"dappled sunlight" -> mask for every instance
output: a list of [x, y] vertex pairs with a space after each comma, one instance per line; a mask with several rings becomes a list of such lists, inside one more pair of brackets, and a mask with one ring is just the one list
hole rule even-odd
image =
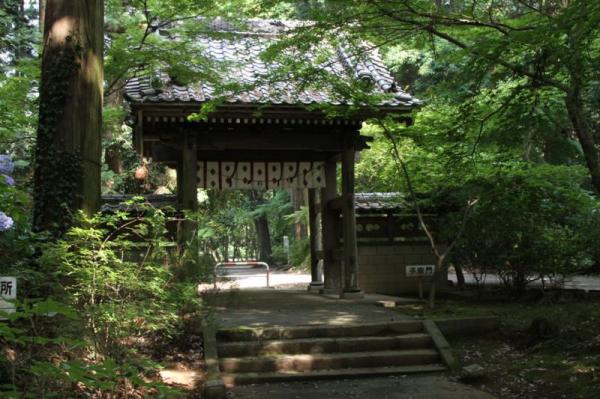
[[160, 371], [159, 374], [163, 382], [167, 384], [179, 386], [184, 387], [188, 389], [193, 389], [202, 381], [203, 375], [200, 371], [196, 370], [180, 369], [174, 369], [168, 368]]
[[87, 51], [86, 56], [84, 60], [83, 70], [84, 72], [83, 77], [87, 84], [93, 87], [95, 85], [99, 85], [100, 80], [99, 77], [101, 77], [103, 73], [102, 66], [103, 61], [95, 52], [91, 51]]
[[277, 371], [309, 371], [317, 368], [315, 363], [315, 357], [310, 354], [296, 354], [296, 355], [285, 358], [277, 362]]
[[387, 322], [405, 320], [412, 318], [396, 310], [387, 309], [377, 305], [379, 297], [367, 295], [364, 300], [341, 300], [331, 296], [325, 296], [301, 290], [246, 289], [231, 293], [224, 291], [217, 293], [213, 299], [213, 305], [219, 308], [219, 325], [224, 328], [232, 328], [241, 326], [254, 327], [304, 325], [327, 325], [336, 326]]
[[57, 42], [61, 42], [65, 41], [67, 37], [71, 35], [74, 29], [75, 23], [75, 18], [70, 16], [66, 16], [53, 23], [52, 27], [50, 29], [50, 36], [52, 40]]

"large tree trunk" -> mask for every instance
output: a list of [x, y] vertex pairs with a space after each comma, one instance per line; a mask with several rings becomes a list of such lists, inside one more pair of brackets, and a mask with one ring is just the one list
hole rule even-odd
[[567, 110], [574, 129], [577, 135], [583, 151], [588, 169], [591, 176], [592, 184], [598, 193], [600, 193], [600, 164], [599, 153], [594, 138], [593, 132], [588, 120], [585, 115], [584, 107], [579, 85], [575, 83], [565, 99]]
[[454, 267], [457, 278], [457, 286], [462, 289], [466, 287], [466, 283], [462, 266], [460, 265], [455, 264]]
[[[305, 189], [301, 188], [294, 188], [290, 190], [291, 201], [294, 211], [300, 211], [301, 207], [306, 205], [306, 193]], [[299, 240], [303, 238], [307, 237], [308, 233], [306, 224], [302, 222], [298, 222], [294, 224], [294, 233], [295, 237]]]
[[34, 195], [34, 225], [37, 230], [49, 230], [57, 234], [67, 228], [71, 222], [74, 211], [81, 209], [88, 213], [95, 211], [99, 208], [100, 190], [100, 165], [103, 91], [103, 0], [74, 1], [70, 0], [46, 0], [44, 27], [44, 47], [42, 61], [39, 120], [35, 158]]
[[[263, 213], [255, 217], [254, 223], [257, 240], [256, 241], [258, 252], [257, 256], [259, 261], [270, 262], [272, 257], [272, 246], [267, 215]], [[247, 191], [253, 207], [257, 207], [264, 203], [264, 200], [261, 192], [255, 190]]]
[[266, 215], [262, 215], [255, 220], [255, 225], [256, 231], [258, 238], [258, 260], [265, 262], [270, 262], [272, 254], [271, 240], [269, 231], [268, 222]]

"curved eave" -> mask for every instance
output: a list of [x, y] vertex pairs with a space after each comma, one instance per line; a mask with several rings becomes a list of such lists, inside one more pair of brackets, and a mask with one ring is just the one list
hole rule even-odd
[[[273, 113], [288, 112], [294, 114], [301, 114], [318, 118], [325, 118], [325, 113], [320, 108], [333, 108], [342, 111], [349, 109], [352, 105], [346, 104], [296, 103], [278, 103], [256, 102], [251, 103], [238, 101], [220, 103], [214, 112], [208, 116], [218, 115], [222, 113], [239, 112], [242, 114], [261, 112], [268, 114]], [[166, 115], [185, 116], [198, 112], [205, 102], [201, 102], [191, 101], [187, 102], [175, 101], [137, 101], [126, 96], [132, 111], [141, 111], [149, 115]], [[393, 114], [400, 114], [407, 116], [413, 111], [421, 107], [421, 102], [409, 105], [383, 105], [375, 107], [363, 107], [347, 116], [342, 115], [336, 118], [347, 119], [365, 119]], [[309, 109], [310, 107], [318, 108], [313, 110]]]

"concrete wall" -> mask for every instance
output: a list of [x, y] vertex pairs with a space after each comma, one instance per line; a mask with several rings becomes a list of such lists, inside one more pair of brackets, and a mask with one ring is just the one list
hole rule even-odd
[[[435, 264], [435, 257], [432, 253], [428, 243], [401, 243], [389, 244], [359, 243], [358, 252], [359, 272], [358, 276], [360, 288], [367, 293], [376, 293], [392, 295], [414, 295], [418, 293], [418, 278], [406, 278], [406, 265], [412, 265]], [[439, 278], [438, 289], [442, 290], [447, 287], [447, 273]], [[423, 278], [424, 295], [427, 294], [431, 278]]]

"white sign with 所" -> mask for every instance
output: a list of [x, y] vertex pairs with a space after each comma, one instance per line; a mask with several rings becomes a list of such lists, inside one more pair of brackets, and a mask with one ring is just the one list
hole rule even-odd
[[[8, 302], [16, 299], [17, 289], [17, 279], [14, 277], [6, 277], [0, 276], [0, 312], [9, 313], [14, 313], [16, 309], [14, 303]], [[0, 314], [0, 319], [4, 319], [3, 318]]]
[[406, 277], [430, 277], [434, 275], [435, 269], [435, 265], [407, 265], [406, 268]]

